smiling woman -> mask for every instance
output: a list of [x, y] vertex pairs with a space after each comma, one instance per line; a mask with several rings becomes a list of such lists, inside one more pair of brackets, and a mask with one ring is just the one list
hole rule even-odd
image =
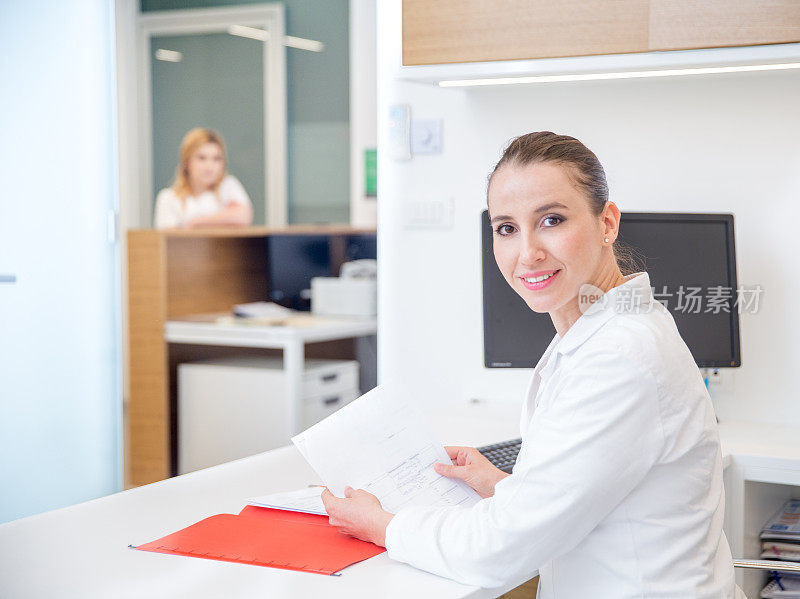
[[504, 278], [533, 311], [549, 313], [557, 332], [534, 370], [521, 416], [522, 445], [511, 476], [499, 471], [474, 448], [447, 447], [452, 463], [435, 465], [439, 475], [463, 480], [485, 498], [470, 508], [413, 506], [390, 515], [367, 491], [348, 489], [345, 499], [322, 494], [332, 524], [345, 533], [386, 546], [391, 558], [462, 582], [482, 586], [498, 586], [524, 580], [539, 570], [539, 599], [727, 598], [742, 597], [735, 584], [730, 549], [722, 528], [724, 511], [723, 469], [718, 433], [711, 401], [699, 371], [669, 312], [653, 296], [647, 272], [631, 272], [625, 255], [614, 250], [620, 224], [620, 209], [610, 200], [604, 171], [596, 156], [575, 138], [538, 131], [513, 140], [490, 176], [488, 199], [495, 258]]
[[[624, 282], [623, 274], [613, 250], [621, 217], [618, 207], [607, 199], [609, 194], [604, 171], [597, 157], [576, 139], [547, 132], [518, 137], [509, 146], [489, 178], [489, 210], [494, 233], [494, 253], [499, 269], [508, 283], [535, 312], [549, 312], [560, 336], [580, 317], [578, 293], [581, 286], [590, 282], [604, 292]], [[601, 245], [590, 242], [596, 238], [604, 239]]]

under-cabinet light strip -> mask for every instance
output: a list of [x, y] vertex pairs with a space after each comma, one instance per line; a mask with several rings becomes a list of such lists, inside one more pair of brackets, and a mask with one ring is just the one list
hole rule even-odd
[[778, 70], [799, 69], [800, 63], [781, 63], [777, 64], [769, 64], [671, 69], [576, 74], [527, 76], [496, 78], [483, 78], [452, 80], [442, 80], [437, 84], [442, 87], [461, 87], [537, 83], [603, 80], [696, 75]]

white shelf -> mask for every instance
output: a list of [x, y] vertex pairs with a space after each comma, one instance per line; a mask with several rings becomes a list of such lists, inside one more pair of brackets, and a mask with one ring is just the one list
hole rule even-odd
[[[800, 428], [788, 425], [775, 425], [737, 421], [727, 421], [719, 424], [723, 458], [731, 464], [725, 471], [726, 493], [726, 531], [734, 557], [758, 559], [761, 551], [759, 535], [764, 524], [788, 499], [800, 496]], [[768, 577], [762, 570], [737, 570], [737, 580], [748, 597], [758, 597]]]
[[436, 85], [442, 81], [546, 75], [561, 75], [690, 68], [776, 64], [800, 61], [800, 43], [779, 44], [694, 50], [667, 51], [574, 57], [429, 65], [413, 66], [398, 66], [396, 74], [397, 79]]

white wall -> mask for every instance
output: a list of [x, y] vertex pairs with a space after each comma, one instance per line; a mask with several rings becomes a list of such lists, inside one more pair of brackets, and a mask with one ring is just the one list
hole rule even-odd
[[[459, 91], [392, 79], [400, 58], [400, 1], [381, 3], [378, 10], [379, 218], [381, 271], [379, 373], [381, 382], [396, 384], [423, 403], [483, 396], [520, 402], [530, 371], [485, 370], [483, 359], [479, 213], [485, 206], [486, 177], [509, 138], [534, 130], [549, 130], [576, 136], [598, 155], [608, 174], [612, 199], [625, 211], [733, 212], [736, 220], [739, 284], [764, 286], [760, 313], [741, 316], [742, 368], [727, 371], [718, 403], [719, 418], [800, 423], [800, 393], [795, 377], [800, 360], [800, 318], [792, 300], [800, 296], [800, 279], [794, 275], [800, 211], [800, 78], [793, 71], [642, 80], [549, 84]], [[386, 149], [386, 114], [391, 103], [410, 103], [414, 118], [444, 118], [444, 153], [437, 156], [419, 156], [407, 163], [389, 161]], [[452, 230], [407, 230], [403, 224], [403, 203], [421, 198], [455, 198], [455, 218]]]
[[354, 226], [375, 226], [377, 217], [375, 198], [365, 197], [365, 164], [364, 151], [377, 146], [376, 95], [376, 0], [350, 0], [349, 6], [350, 66], [350, 212], [350, 224]]

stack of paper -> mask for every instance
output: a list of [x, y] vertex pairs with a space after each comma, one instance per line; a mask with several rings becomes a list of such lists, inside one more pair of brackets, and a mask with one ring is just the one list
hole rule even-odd
[[272, 302], [266, 302], [262, 301], [243, 304], [238, 304], [233, 307], [233, 312], [235, 316], [247, 318], [276, 319], [281, 319], [286, 318], [292, 315], [293, 311], [290, 309]]
[[760, 593], [761, 599], [800, 599], [800, 575], [787, 573], [785, 574], [780, 574], [774, 579], [769, 582]]
[[321, 495], [323, 487], [317, 486], [299, 490], [281, 493], [277, 493], [248, 499], [248, 504], [256, 506], [280, 510], [291, 511], [313, 514], [323, 515], [327, 515], [321, 499]]
[[438, 474], [432, 466], [437, 462], [449, 464], [451, 459], [424, 420], [404, 399], [392, 391], [377, 387], [292, 439], [299, 450], [334, 495], [343, 497], [345, 486], [363, 489], [377, 496], [385, 510], [394, 513], [408, 505], [471, 506], [480, 500], [479, 495], [462, 481], [447, 478]]
[[800, 561], [800, 500], [788, 500], [784, 505], [766, 524], [761, 532], [762, 548], [761, 558], [766, 559], [774, 559], [792, 561]]
[[[793, 499], [786, 502], [782, 508], [766, 523], [761, 532], [762, 548], [761, 558], [785, 561], [800, 561], [800, 500]], [[765, 599], [781, 598], [792, 599], [800, 599], [800, 575], [787, 573], [777, 573], [774, 579], [769, 582], [762, 590], [760, 596]]]

